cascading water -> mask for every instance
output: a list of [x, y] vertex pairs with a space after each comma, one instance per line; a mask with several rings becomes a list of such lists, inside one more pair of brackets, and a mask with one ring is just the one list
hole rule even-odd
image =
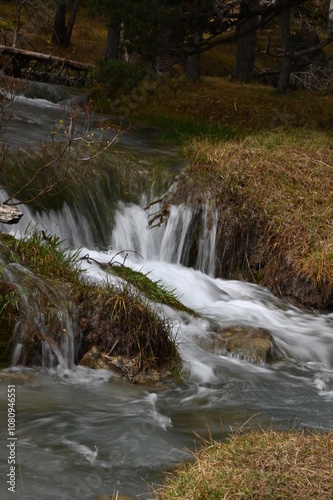
[[[135, 135], [127, 134], [120, 148], [100, 161], [93, 181], [81, 185], [45, 207], [23, 207], [24, 215], [19, 226], [6, 229], [17, 233], [24, 232], [28, 221], [65, 240], [64, 245], [80, 249], [80, 256], [89, 255], [99, 262], [122, 261], [127, 254], [126, 264], [149, 274], [151, 279], [160, 280], [176, 292], [184, 304], [200, 313], [198, 318], [157, 305], [175, 329], [182, 361], [182, 382], [170, 380], [156, 387], [131, 385], [114, 373], [74, 366], [69, 362], [62, 364], [61, 359], [72, 359], [75, 347], [69, 334], [53, 351], [48, 343], [41, 343], [44, 367], [34, 368], [15, 367], [0, 372], [1, 430], [6, 440], [7, 384], [15, 385], [17, 394], [16, 423], [18, 457], [17, 496], [23, 499], [93, 499], [118, 492], [124, 495], [149, 497], [147, 484], [161, 480], [162, 472], [191, 457], [186, 450], [194, 447], [194, 432], [206, 436], [209, 430], [215, 438], [223, 437], [222, 422], [225, 429], [236, 429], [249, 419], [252, 426], [287, 428], [293, 423], [326, 430], [333, 429], [333, 314], [304, 311], [276, 297], [256, 285], [214, 278], [216, 214], [205, 207], [197, 211], [185, 206], [171, 207], [167, 223], [153, 229], [148, 229], [148, 216], [159, 209], [151, 207], [149, 214], [143, 209], [151, 200], [162, 195], [171, 184], [178, 160], [175, 156], [141, 134]], [[274, 338], [283, 356], [277, 363], [256, 365], [228, 354], [216, 340], [221, 330], [234, 325], [267, 329]], [[56, 106], [44, 108], [29, 97], [22, 108], [17, 102], [15, 127], [19, 127], [22, 142], [26, 124], [31, 123], [30, 138], [59, 118], [60, 108]], [[21, 293], [29, 309], [35, 286], [46, 287], [47, 293], [52, 293], [53, 285], [40, 283], [22, 268], [5, 261], [7, 277], [20, 286], [20, 281], [29, 278], [29, 294]], [[66, 304], [52, 296], [51, 302], [58, 304], [58, 325], [75, 337], [75, 316], [66, 316]], [[105, 278], [102, 268], [85, 260], [81, 262], [89, 278], [102, 282]], [[5, 475], [8, 467], [5, 446], [0, 449], [1, 464]], [[45, 317], [31, 312], [44, 335]], [[1, 498], [11, 498], [5, 484], [0, 484]], [[15, 130], [9, 130], [9, 136], [15, 139]]]
[[[80, 345], [80, 340], [76, 323], [75, 312], [71, 306], [67, 293], [63, 286], [57, 285], [39, 277], [26, 268], [18, 264], [5, 262], [3, 259], [1, 264], [2, 272], [2, 279], [17, 291], [20, 312], [20, 316], [13, 333], [13, 355], [12, 366], [23, 365], [35, 365], [47, 368], [74, 369], [75, 356]], [[40, 303], [46, 301], [46, 307]]]
[[[170, 207], [170, 212], [167, 219], [150, 230], [149, 225], [149, 219], [154, 216], [151, 209], [149, 213], [138, 205], [119, 203], [110, 245], [114, 249], [129, 249], [144, 259], [153, 260], [186, 265], [202, 271], [209, 275], [214, 275], [216, 255], [215, 250], [217, 231], [217, 213], [208, 207], [203, 207], [200, 211], [184, 205]], [[160, 206], [155, 206], [154, 211], [158, 213]]]

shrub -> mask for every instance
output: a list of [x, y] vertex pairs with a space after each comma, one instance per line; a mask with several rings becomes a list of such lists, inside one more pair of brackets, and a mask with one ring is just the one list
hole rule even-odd
[[141, 82], [147, 73], [145, 66], [138, 62], [131, 62], [129, 63], [115, 60], [109, 61], [99, 60], [95, 73], [95, 80], [97, 84], [97, 98], [100, 103], [100, 97], [115, 99], [120, 97], [120, 95], [128, 93]]

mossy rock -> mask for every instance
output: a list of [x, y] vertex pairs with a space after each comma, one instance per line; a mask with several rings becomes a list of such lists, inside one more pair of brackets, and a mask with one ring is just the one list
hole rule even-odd
[[97, 347], [93, 346], [83, 357], [80, 362], [80, 365], [93, 369], [102, 369], [114, 372], [123, 378], [133, 383], [137, 383], [156, 382], [171, 374], [169, 370], [148, 369], [143, 371], [140, 366], [137, 358], [133, 358], [129, 356], [110, 356]]

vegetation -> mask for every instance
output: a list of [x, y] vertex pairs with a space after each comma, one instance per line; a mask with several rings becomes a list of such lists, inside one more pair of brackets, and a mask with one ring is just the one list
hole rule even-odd
[[124, 265], [116, 264], [112, 264], [106, 269], [111, 273], [120, 277], [129, 283], [133, 284], [135, 288], [147, 296], [152, 301], [161, 304], [167, 305], [181, 311], [185, 311], [195, 316], [198, 314], [196, 312], [184, 306], [179, 300], [175, 294], [175, 290], [169, 290], [161, 281], [152, 281], [148, 276], [149, 273], [146, 274], [141, 272], [136, 271]]
[[321, 499], [330, 497], [333, 486], [332, 465], [333, 433], [288, 432], [262, 431], [253, 431], [234, 435], [225, 442], [209, 441], [200, 452], [194, 455], [194, 463], [183, 466], [167, 477], [164, 485], [154, 493], [159, 500], [175, 499], [188, 500], [204, 500], [241, 498], [254, 499]]
[[[6, 315], [1, 315], [0, 340], [5, 347], [1, 361], [7, 367], [12, 349], [8, 349], [8, 344], [15, 326], [20, 319], [24, 327], [22, 335], [25, 346], [25, 363], [32, 364], [41, 362], [41, 342], [46, 339], [51, 345], [60, 341], [62, 337], [62, 325], [58, 314], [64, 306], [76, 317], [80, 331], [73, 334], [82, 334], [82, 347], [77, 362], [91, 346], [98, 346], [103, 352], [121, 356], [129, 356], [134, 359], [138, 369], [148, 373], [151, 368], [165, 368], [173, 366], [179, 359], [176, 343], [169, 324], [163, 316], [151, 307], [148, 301], [134, 288], [124, 284], [101, 287], [86, 282], [78, 266], [77, 255], [64, 250], [56, 237], [34, 230], [30, 235], [18, 240], [6, 235], [1, 235], [1, 250], [4, 267], [8, 262], [15, 272], [15, 264], [24, 266], [23, 281], [11, 281], [11, 274], [4, 273], [0, 283], [1, 289], [0, 301], [2, 312], [6, 311]], [[35, 314], [41, 314], [45, 320], [43, 329], [34, 320]], [[29, 296], [29, 308], [25, 308], [25, 298]], [[38, 304], [38, 311], [34, 311], [33, 304]]]
[[[279, 95], [271, 88], [252, 83], [242, 84], [223, 78], [205, 78], [196, 84], [175, 79], [160, 85], [155, 95], [146, 100], [135, 112], [134, 118], [162, 129], [161, 136], [180, 145], [182, 153], [191, 161], [178, 185], [178, 194], [166, 202], [206, 200], [219, 210], [221, 224], [220, 229], [221, 240], [230, 241], [230, 247], [237, 248], [238, 253], [226, 258], [226, 248], [218, 249], [224, 256], [224, 267], [218, 271], [223, 276], [249, 279], [268, 287], [279, 295], [292, 297], [309, 306], [321, 308], [333, 307], [333, 244], [331, 227], [332, 209], [330, 201], [333, 195], [332, 174], [332, 145], [330, 128], [333, 111], [330, 92], [295, 91], [287, 95]], [[248, 261], [245, 272], [242, 268], [246, 253]]]
[[[264, 253], [261, 264], [259, 281], [277, 291], [279, 287], [285, 291], [283, 283], [283, 270], [286, 261], [290, 272], [295, 276], [303, 276], [326, 297], [327, 305], [332, 300], [333, 286], [333, 242], [330, 221], [333, 215], [330, 201], [333, 193], [332, 172], [333, 153], [330, 136], [322, 132], [307, 132], [302, 129], [291, 132], [287, 129], [251, 135], [242, 141], [230, 141], [225, 144], [211, 144], [206, 141], [194, 141], [188, 146], [187, 151], [192, 160], [189, 173], [199, 191], [207, 190], [207, 181], [217, 206], [229, 206], [241, 221], [254, 220], [261, 239], [261, 247]], [[260, 267], [255, 262], [253, 272]]]
[[12, 354], [12, 349], [10, 344], [12, 337], [14, 327], [17, 320], [17, 313], [18, 307], [16, 294], [11, 283], [2, 280], [0, 283], [0, 369], [8, 367], [10, 365]]
[[310, 92], [301, 90], [291, 92], [286, 95], [280, 95], [271, 87], [252, 82], [245, 84], [233, 81], [228, 78], [204, 77], [197, 83], [186, 82], [183, 78], [176, 78], [168, 79], [158, 87], [154, 95], [150, 95], [137, 106], [133, 112], [132, 119], [143, 121], [148, 124], [162, 129], [162, 134], [177, 144], [182, 144], [188, 139], [194, 136], [223, 141], [227, 139], [244, 138], [260, 131], [280, 131], [283, 127], [292, 134], [302, 128], [308, 131], [309, 135], [315, 130], [330, 132], [332, 125], [332, 114], [333, 108], [331, 96], [331, 91]]

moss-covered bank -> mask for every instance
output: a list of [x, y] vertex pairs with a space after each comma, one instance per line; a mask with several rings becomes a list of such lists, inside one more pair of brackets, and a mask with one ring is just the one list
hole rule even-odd
[[[1, 317], [0, 324], [1, 358], [2, 367], [9, 366], [14, 342], [10, 342], [15, 326], [19, 325], [20, 333], [24, 347], [19, 362], [29, 365], [41, 365], [42, 345], [45, 340], [50, 346], [61, 343], [67, 327], [63, 322], [64, 313], [68, 314], [78, 348], [75, 361], [79, 362], [88, 350], [94, 346], [107, 355], [130, 358], [133, 366], [133, 381], [136, 374], [147, 375], [152, 370], [162, 371], [174, 367], [179, 358], [173, 331], [167, 320], [153, 308], [149, 299], [149, 277], [145, 279], [147, 288], [145, 296], [127, 284], [98, 286], [86, 281], [78, 266], [77, 256], [65, 251], [56, 237], [52, 237], [42, 232], [35, 231], [29, 236], [18, 241], [7, 235], [0, 234], [1, 265], [0, 294]], [[151, 282], [151, 287], [155, 292], [157, 285]], [[42, 319], [36, 321], [36, 314]]]
[[209, 204], [219, 212], [219, 222], [216, 270], [219, 277], [245, 279], [267, 287], [279, 296], [287, 297], [309, 307], [327, 309], [333, 308], [333, 276], [332, 203], [333, 195], [332, 172], [333, 159], [331, 126], [333, 113], [333, 104], [330, 93], [297, 91], [281, 96], [274, 89], [251, 83], [241, 84], [222, 78], [204, 78], [197, 84], [190, 84], [179, 79], [167, 80], [157, 90], [156, 94], [136, 108], [134, 118], [162, 128], [162, 136], [179, 144], [183, 155], [189, 159], [189, 166], [178, 184], [177, 192], [167, 201], [173, 203]]

